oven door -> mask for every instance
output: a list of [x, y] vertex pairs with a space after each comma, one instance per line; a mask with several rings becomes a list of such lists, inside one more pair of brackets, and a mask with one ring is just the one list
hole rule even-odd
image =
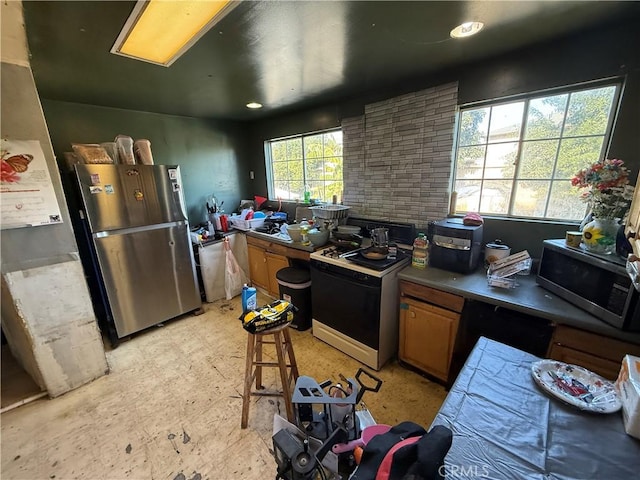
[[318, 261], [311, 261], [311, 284], [313, 316], [314, 320], [318, 321], [365, 345], [377, 350], [379, 345], [381, 289], [381, 278], [371, 276]]

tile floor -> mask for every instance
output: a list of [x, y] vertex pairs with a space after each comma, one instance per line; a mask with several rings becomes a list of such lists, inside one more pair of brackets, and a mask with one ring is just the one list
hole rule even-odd
[[[239, 298], [205, 305], [205, 314], [197, 316], [188, 315], [141, 333], [107, 353], [111, 374], [55, 399], [41, 399], [1, 415], [1, 477], [9, 479], [160, 479], [183, 480], [263, 479], [275, 477], [275, 462], [272, 455], [271, 431], [274, 413], [285, 412], [282, 400], [276, 397], [252, 397], [248, 429], [240, 429], [246, 336], [237, 319], [240, 312]], [[444, 388], [393, 362], [376, 373], [384, 382], [379, 393], [366, 392], [363, 399], [378, 423], [394, 424], [409, 419], [428, 428], [446, 395]], [[316, 339], [309, 332], [291, 332], [300, 375], [308, 375], [320, 382], [328, 379], [337, 382], [340, 374], [353, 378], [359, 366], [358, 362]], [[276, 385], [276, 369], [266, 369], [265, 384]], [[259, 301], [263, 304], [270, 300], [260, 294]]]

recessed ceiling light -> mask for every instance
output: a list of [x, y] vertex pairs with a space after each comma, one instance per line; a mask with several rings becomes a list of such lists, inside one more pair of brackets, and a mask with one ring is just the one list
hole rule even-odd
[[484, 25], [482, 22], [466, 22], [451, 30], [450, 35], [453, 38], [462, 38], [470, 36], [475, 34], [479, 32], [483, 29]]
[[252, 109], [257, 109], [262, 108], [263, 105], [257, 102], [251, 102], [247, 104], [246, 103], [246, 107]]

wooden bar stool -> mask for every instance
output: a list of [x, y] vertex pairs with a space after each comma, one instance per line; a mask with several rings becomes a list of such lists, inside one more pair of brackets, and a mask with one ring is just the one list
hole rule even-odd
[[[294, 422], [292, 400], [292, 392], [296, 381], [299, 376], [289, 330], [289, 324], [284, 324], [256, 334], [249, 333], [247, 347], [245, 377], [241, 424], [241, 428], [247, 427], [251, 395], [264, 396], [283, 396], [285, 405], [287, 417], [290, 422]], [[262, 367], [273, 367], [279, 369], [282, 388], [281, 392], [270, 392], [252, 391], [252, 384], [255, 378], [256, 389], [260, 391], [264, 388], [262, 384]], [[274, 345], [277, 357], [277, 362], [263, 362], [263, 344]], [[273, 336], [273, 341], [267, 340], [268, 336]]]

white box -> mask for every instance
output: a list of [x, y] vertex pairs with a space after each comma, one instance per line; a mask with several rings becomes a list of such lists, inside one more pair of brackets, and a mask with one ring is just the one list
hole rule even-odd
[[640, 438], [640, 357], [630, 355], [626, 355], [623, 359], [620, 372], [615, 384], [622, 403], [622, 414], [626, 433], [636, 438]]

